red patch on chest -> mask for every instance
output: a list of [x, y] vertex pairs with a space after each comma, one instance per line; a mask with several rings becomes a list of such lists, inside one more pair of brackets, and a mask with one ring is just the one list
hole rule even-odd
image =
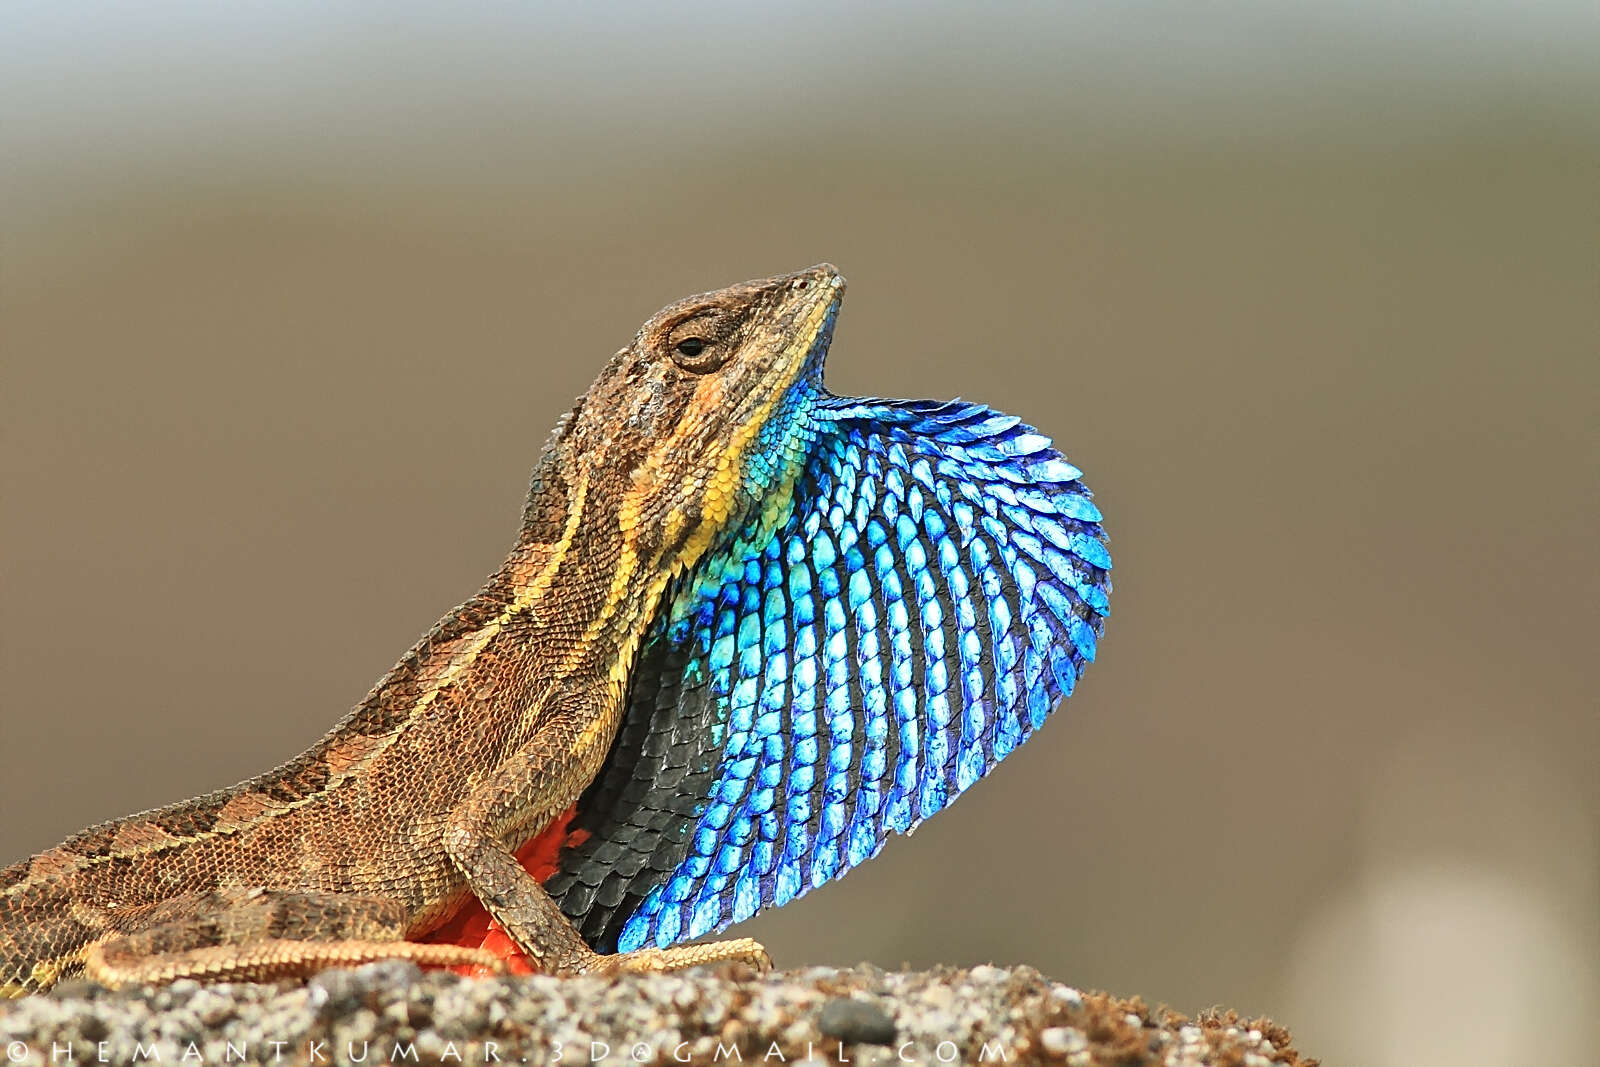
[[[485, 911], [480, 902], [469, 894], [467, 901], [457, 914], [421, 939], [428, 943], [440, 943], [487, 949], [505, 961], [512, 974], [536, 974], [537, 968], [516, 946], [498, 923]], [[569, 828], [575, 813], [575, 806], [561, 814], [539, 834], [521, 847], [515, 855], [524, 868], [541, 884], [556, 872], [562, 847], [581, 843], [590, 836], [587, 830]], [[480, 977], [490, 973], [485, 967], [464, 966], [450, 969], [467, 976]]]

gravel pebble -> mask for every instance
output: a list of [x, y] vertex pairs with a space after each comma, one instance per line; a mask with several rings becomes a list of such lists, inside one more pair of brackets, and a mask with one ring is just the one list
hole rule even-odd
[[836, 998], [824, 1004], [818, 1018], [818, 1029], [823, 1035], [851, 1044], [889, 1045], [894, 1042], [897, 1032], [894, 1022], [884, 1010], [871, 1002], [846, 998]]
[[1081, 1032], [1065, 1027], [1053, 1027], [1041, 1031], [1039, 1038], [1040, 1045], [1045, 1051], [1054, 1055], [1063, 1056], [1087, 1048], [1088, 1040]]

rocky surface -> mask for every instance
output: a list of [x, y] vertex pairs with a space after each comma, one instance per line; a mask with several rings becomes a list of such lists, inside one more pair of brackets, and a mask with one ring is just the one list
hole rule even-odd
[[1097, 1065], [1226, 1065], [1232, 1067], [1315, 1064], [1292, 1050], [1287, 1032], [1269, 1022], [1213, 1013], [1194, 1020], [1132, 1000], [1074, 990], [1026, 968], [981, 967], [908, 973], [818, 968], [759, 976], [737, 969], [606, 980], [529, 977], [471, 980], [388, 962], [350, 971], [329, 971], [303, 984], [206, 986], [182, 981], [161, 989], [111, 991], [83, 982], [68, 982], [44, 996], [0, 1003], [0, 1047], [10, 1063], [224, 1063], [325, 1064], [348, 1063], [742, 1063], [981, 1063]]

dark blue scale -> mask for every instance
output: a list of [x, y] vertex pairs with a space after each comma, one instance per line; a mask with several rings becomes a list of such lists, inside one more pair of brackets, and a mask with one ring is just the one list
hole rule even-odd
[[1093, 659], [1108, 607], [1110, 561], [1097, 510], [1075, 467], [1021, 421], [973, 403], [847, 399], [825, 393], [812, 375], [795, 387], [747, 463], [747, 476], [772, 485], [797, 468], [792, 506], [765, 535], [759, 518], [722, 539], [668, 594], [636, 661], [625, 717], [605, 768], [580, 800], [575, 824], [591, 836], [566, 850], [547, 887], [592, 945], [606, 953], [703, 937], [818, 886], [877, 854], [891, 832], [905, 832], [944, 807], [1032, 734]]

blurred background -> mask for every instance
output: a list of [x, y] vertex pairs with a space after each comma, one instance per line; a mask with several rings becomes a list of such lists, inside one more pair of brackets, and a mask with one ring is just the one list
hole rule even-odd
[[1600, 710], [1595, 683], [1600, 450], [1600, 22], [1590, 2], [1289, 4], [1252, 0], [1066, 5], [846, 4], [158, 5], [114, 9], [13, 1], [0, 14], [4, 395], [0, 863], [14, 862], [92, 822], [240, 780], [300, 750], [342, 715], [435, 618], [474, 591], [512, 541], [530, 468], [549, 427], [649, 313], [686, 293], [832, 259], [852, 282], [828, 372], [835, 392], [980, 399], [1040, 426], [1089, 474], [1114, 540], [1116, 591], [1101, 659], [1050, 727], [954, 808], [847, 879], [743, 926], [784, 964], [1029, 963], [1062, 980], [1198, 1010], [1215, 1004], [1275, 1016], [1329, 1063], [1500, 1065], [1532, 1034], [1551, 1064], [1585, 1059], [1600, 994]]

